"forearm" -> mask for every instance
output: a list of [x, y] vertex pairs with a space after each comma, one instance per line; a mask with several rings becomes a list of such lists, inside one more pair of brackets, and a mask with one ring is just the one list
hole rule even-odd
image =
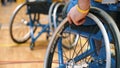
[[90, 7], [90, 0], [78, 0], [78, 5], [80, 9], [85, 10], [89, 9]]

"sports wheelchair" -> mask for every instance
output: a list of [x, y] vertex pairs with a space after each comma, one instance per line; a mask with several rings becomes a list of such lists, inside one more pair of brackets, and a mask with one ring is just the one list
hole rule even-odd
[[[47, 39], [50, 37], [57, 27], [59, 23], [62, 19], [62, 15], [63, 16], [61, 12], [64, 10], [62, 10], [65, 5], [66, 4], [62, 1], [51, 2], [53, 1], [51, 0], [26, 0], [26, 1], [18, 6], [17, 7], [14, 11], [11, 17], [9, 29], [10, 36], [14, 42], [19, 44], [24, 43], [30, 39], [31, 38], [30, 48], [32, 51], [35, 45], [35, 41], [39, 38], [38, 37], [44, 33], [47, 33]], [[47, 15], [48, 15], [48, 17], [47, 22], [43, 21], [41, 21], [40, 17], [42, 14]], [[37, 33], [34, 32], [39, 32]], [[38, 29], [40, 30], [37, 30]]]
[[[77, 26], [73, 24], [69, 24], [67, 18], [64, 19], [59, 25], [54, 33], [48, 46], [45, 58], [44, 67], [45, 68], [120, 68], [120, 35], [118, 27], [117, 27], [118, 25], [110, 12], [110, 11], [115, 12], [120, 12], [119, 7], [120, 9], [120, 2], [117, 0], [112, 0], [108, 1], [102, 0], [91, 0], [91, 8], [89, 13], [87, 17], [86, 16], [86, 21], [83, 25]], [[71, 47], [66, 50], [63, 46], [63, 44], [64, 44], [69, 47]], [[88, 25], [86, 24], [91, 23]], [[67, 39], [67, 42], [63, 42], [66, 41]]]

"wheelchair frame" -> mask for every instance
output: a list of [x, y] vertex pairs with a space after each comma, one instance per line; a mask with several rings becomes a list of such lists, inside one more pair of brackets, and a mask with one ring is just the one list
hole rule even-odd
[[[104, 12], [112, 9], [110, 8], [115, 8], [111, 11], [119, 11], [118, 8], [119, 7], [120, 7], [117, 3], [117, 5], [115, 4], [109, 4], [109, 9], [106, 9], [106, 7], [102, 7], [98, 5], [100, 5], [100, 3], [98, 4], [94, 4], [96, 3], [92, 0], [91, 3], [92, 1], [92, 6], [95, 6], [91, 8], [90, 13], [91, 13], [97, 17], [101, 22], [102, 20], [99, 18], [102, 17], [105, 21], [102, 21], [108, 23], [107, 24], [107, 28], [104, 22], [103, 25], [103, 27], [101, 28], [105, 28], [107, 36], [108, 36], [108, 40], [111, 41], [108, 43], [113, 43], [114, 47], [115, 47], [114, 49], [116, 52], [115, 57], [116, 57], [114, 62], [113, 59], [113, 58], [109, 52], [111, 52], [110, 46], [109, 44], [107, 45], [103, 43], [102, 45], [105, 45], [105, 47], [102, 51], [100, 59], [94, 64], [94, 61], [98, 60], [96, 58], [95, 60], [93, 56], [93, 61], [89, 62], [86, 62], [85, 65], [87, 64], [89, 66], [85, 66], [85, 68], [90, 68], [88, 67], [92, 68], [119, 68], [120, 66], [119, 62], [120, 60], [120, 53], [119, 55], [120, 51], [120, 37], [119, 39], [120, 35], [119, 30], [116, 24], [116, 23], [112, 17], [106, 12]], [[90, 40], [89, 48], [88, 46], [88, 51], [86, 51], [79, 55], [78, 53], [77, 55], [72, 57], [70, 56], [70, 58], [66, 56], [69, 56], [68, 52], [65, 56], [66, 49], [65, 51], [62, 47], [62, 39], [65, 37], [61, 35], [64, 33], [64, 31], [63, 31], [65, 27], [67, 27], [68, 23], [67, 25], [67, 19], [65, 19], [58, 27], [57, 29], [53, 35], [51, 40], [48, 46], [47, 50], [44, 64], [44, 68], [53, 68], [55, 66], [61, 68], [84, 68], [84, 66], [82, 66], [82, 62], [78, 62], [78, 61], [82, 61], [82, 59], [86, 61], [85, 57], [90, 56], [91, 56], [92, 51], [89, 51], [89, 49], [95, 51], [96, 47], [94, 50], [94, 44], [93, 40], [91, 40], [94, 36], [95, 39], [99, 39], [100, 40], [99, 38], [101, 38], [101, 33], [89, 38], [88, 40]], [[68, 31], [66, 28], [65, 32], [66, 32], [72, 33], [72, 32], [76, 34], [75, 32], [78, 31], [78, 33], [82, 34], [84, 38], [85, 37], [88, 37], [87, 33], [82, 32], [82, 30], [80, 33], [80, 28], [77, 29], [75, 26], [76, 29], [74, 30], [73, 28], [73, 31], [71, 30]], [[102, 62], [102, 58], [104, 58], [104, 55], [106, 54], [106, 59], [104, 64], [104, 61]], [[70, 55], [71, 54], [72, 50], [70, 49], [66, 51], [70, 51]], [[107, 57], [110, 57], [108, 59], [111, 61], [107, 61]], [[81, 63], [80, 65], [75, 63], [78, 63], [76, 62]], [[109, 32], [108, 28], [110, 28], [110, 34]], [[70, 44], [67, 45], [72, 45], [72, 43], [71, 41]], [[98, 26], [102, 26], [102, 25], [98, 24]], [[107, 38], [105, 39], [104, 40], [105, 43]], [[69, 27], [71, 26], [68, 26], [69, 30], [70, 29]], [[108, 53], [110, 55], [108, 56], [107, 55]], [[75, 50], [73, 49], [73, 51], [77, 51]], [[91, 17], [90, 15], [87, 16]], [[74, 52], [72, 55], [75, 54]], [[81, 26], [80, 26], [78, 27], [83, 27]], [[67, 38], [69, 36], [68, 34]], [[116, 8], [113, 7], [118, 7]], [[78, 45], [74, 46], [75, 47]], [[105, 33], [104, 31], [103, 33]], [[99, 62], [100, 60], [101, 62]], [[100, 63], [100, 65], [98, 64]], [[84, 28], [83, 29], [84, 31]], [[108, 48], [108, 51], [107, 50]], [[103, 64], [103, 67], [102, 66]]]
[[[56, 22], [54, 22], [58, 20], [53, 20], [55, 21], [51, 20], [54, 18], [52, 17], [56, 18], [57, 13], [57, 9], [65, 5], [61, 2], [54, 2], [52, 3], [44, 1], [40, 2], [39, 1], [31, 2], [30, 2], [27, 0], [25, 3], [21, 4], [17, 7], [13, 13], [12, 17], [11, 18], [10, 25], [9, 30], [10, 28], [9, 32], [10, 30], [10, 35], [13, 41], [17, 43], [24, 43], [29, 39], [31, 38], [31, 42], [30, 46], [31, 50], [34, 48], [35, 44], [34, 44], [37, 39], [38, 39], [40, 35], [46, 32], [47, 32], [48, 36], [47, 37], [47, 40], [50, 35], [50, 32], [53, 32], [53, 28], [56, 28], [57, 26]], [[23, 37], [23, 40], [19, 40], [18, 38], [14, 38], [14, 35], [12, 29], [14, 29], [13, 23], [14, 25], [14, 20], [17, 14], [22, 8], [22, 7], [26, 6], [27, 6], [26, 10], [27, 10], [26, 14], [29, 16], [30, 21], [24, 24], [25, 25], [29, 27], [30, 27], [30, 32], [29, 32], [26, 34], [30, 36], [26, 36], [25, 34], [25, 37], [28, 37], [24, 39], [24, 35]], [[49, 19], [48, 24], [41, 24], [39, 21], [39, 14], [48, 14]], [[37, 28], [37, 27], [41, 27], [43, 29], [36, 35], [38, 36], [34, 36], [34, 33]], [[48, 4], [48, 6], [46, 6], [46, 10], [44, 6], [46, 5], [46, 4]], [[34, 14], [34, 16], [32, 19], [32, 14]], [[37, 15], [38, 13], [38, 19], [36, 19]], [[41, 8], [37, 8], [39, 7], [41, 6]], [[55, 11], [52, 10], [56, 9]], [[53, 15], [53, 14], [54, 12], [54, 16], [51, 15]], [[37, 24], [34, 23], [37, 22]]]

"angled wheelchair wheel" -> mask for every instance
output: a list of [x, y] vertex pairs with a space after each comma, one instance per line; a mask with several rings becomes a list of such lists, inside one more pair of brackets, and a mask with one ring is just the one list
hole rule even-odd
[[[30, 29], [29, 25], [30, 21], [29, 16], [27, 13], [27, 7], [28, 3], [27, 2], [22, 4], [21, 4], [17, 7], [13, 13], [13, 14], [10, 21], [9, 32], [11, 37], [14, 42], [19, 43], [23, 43], [27, 41], [30, 37]], [[35, 32], [36, 28], [36, 26], [34, 29]]]
[[[87, 25], [75, 26], [68, 24], [67, 19], [65, 22], [65, 20], [60, 24], [52, 37], [52, 38], [47, 49], [47, 53], [46, 54], [44, 68], [117, 68], [115, 67], [119, 68], [118, 61], [117, 61], [119, 53], [119, 44], [114, 44], [117, 43], [119, 43], [117, 38], [117, 40], [110, 34], [115, 34], [113, 35], [117, 36], [116, 33], [111, 32], [111, 27], [115, 27], [113, 26], [112, 26], [109, 28], [106, 27], [109, 23], [105, 25], [103, 24], [109, 22], [107, 21], [101, 21], [105, 19], [100, 19], [98, 18], [94, 15], [90, 13], [88, 16], [89, 21], [97, 23], [93, 25]], [[79, 40], [78, 38], [77, 42], [72, 49], [67, 50], [62, 47], [63, 46], [62, 43], [65, 37], [65, 40], [67, 36], [68, 39], [67, 40], [70, 41], [66, 44], [70, 46], [74, 43], [71, 39], [74, 39], [74, 35], [79, 35]], [[115, 43], [112, 42], [113, 40]], [[67, 35], [64, 35], [65, 34]]]
[[53, 23], [54, 31], [63, 19], [62, 16], [62, 12], [65, 5], [64, 3], [58, 3], [57, 5], [56, 3], [53, 13]]
[[62, 16], [61, 13], [62, 15], [62, 10], [64, 6], [64, 4], [59, 2], [53, 2], [50, 7], [49, 10], [48, 16], [49, 28], [51, 29], [49, 29], [51, 33], [50, 32], [50, 36], [48, 33], [48, 38], [53, 34], [58, 25], [58, 23], [62, 20]]
[[54, 29], [53, 26], [53, 13], [55, 6], [57, 3], [58, 2], [53, 2], [49, 9], [48, 16], [50, 18], [48, 18], [50, 30], [53, 34]]
[[[62, 21], [66, 14], [65, 12], [66, 10], [64, 9], [67, 9], [68, 4], [65, 5], [65, 3], [54, 2], [51, 6], [50, 10], [49, 11], [49, 20], [50, 30], [53, 34], [55, 30], [59, 25], [61, 21]], [[63, 47], [67, 49], [71, 49], [73, 47], [71, 46], [67, 46], [64, 42], [67, 42], [65, 39], [63, 43]], [[78, 35], [74, 35], [73, 37], [77, 39], [76, 40], [78, 39]], [[73, 41], [75, 41], [74, 39]], [[74, 45], [74, 44], [73, 43], [73, 45]]]
[[[67, 9], [68, 4], [63, 3], [59, 3], [55, 5], [53, 13], [53, 26], [54, 30], [57, 28], [66, 15], [65, 11], [67, 11], [64, 9]], [[70, 34], [72, 35], [72, 38], [74, 38], [74, 40], [70, 40], [74, 42], [71, 46], [69, 46], [65, 43], [63, 43], [65, 42], [69, 42], [66, 40], [67, 39], [69, 38], [67, 36], [65, 40], [65, 38], [64, 38], [64, 42], [63, 42], [62, 43], [64, 48], [67, 49], [72, 49], [72, 48], [76, 42], [76, 40], [78, 40], [79, 35]], [[64, 35], [68, 35], [70, 33], [65, 32], [67, 33], [64, 33]], [[75, 39], [75, 38], [76, 38], [77, 39]]]
[[110, 67], [113, 68], [120, 68], [120, 63], [119, 65], [120, 61], [119, 63], [120, 59], [119, 57], [120, 57], [119, 51], [120, 53], [120, 40], [119, 36], [120, 38], [120, 33], [118, 28], [115, 22], [112, 18], [111, 16], [101, 9], [96, 7], [92, 7], [90, 12], [91, 12], [95, 15], [103, 22], [107, 32], [108, 32], [108, 34], [111, 46], [111, 50], [112, 52], [110, 53], [114, 54], [114, 57], [112, 54], [112, 58], [113, 57], [116, 59], [115, 62], [115, 63], [113, 62], [111, 63], [117, 65], [114, 67]]

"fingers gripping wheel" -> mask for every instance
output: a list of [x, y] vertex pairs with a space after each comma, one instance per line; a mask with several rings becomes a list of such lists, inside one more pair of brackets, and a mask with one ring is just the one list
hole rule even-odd
[[[79, 68], [98, 68], [115, 68], [117, 67], [116, 58], [118, 52], [115, 50], [117, 49], [116, 44], [110, 42], [112, 41], [108, 38], [110, 38], [107, 33], [108, 32], [110, 31], [110, 28], [107, 28], [107, 32], [105, 26], [108, 26], [108, 23], [107, 25], [103, 25], [103, 24], [108, 22], [104, 21], [101, 21], [105, 19], [102, 19], [98, 18], [94, 15], [90, 13], [88, 16], [88, 21], [96, 23], [95, 25], [86, 26], [82, 25], [78, 27], [74, 28], [69, 24], [67, 23], [67, 19], [64, 20], [58, 27], [54, 33], [50, 42], [47, 49], [47, 53], [46, 54], [44, 67], [46, 68], [50, 67], [48, 68], [72, 68], [70, 67]], [[62, 41], [66, 39], [68, 41], [66, 45], [72, 45], [74, 43], [72, 39], [77, 39], [72, 37], [74, 36], [72, 35], [78, 35], [77, 43], [75, 44], [74, 45], [72, 49], [67, 49], [67, 50], [62, 47]], [[109, 33], [112, 34], [112, 32]], [[113, 39], [114, 41], [116, 40], [114, 39]], [[109, 48], [112, 47], [114, 48]], [[111, 37], [113, 37], [112, 35]]]

